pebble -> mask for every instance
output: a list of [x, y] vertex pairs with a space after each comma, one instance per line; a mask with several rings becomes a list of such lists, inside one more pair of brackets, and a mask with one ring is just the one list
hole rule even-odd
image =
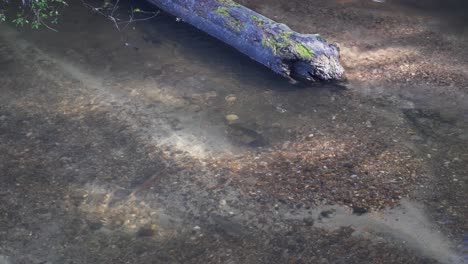
[[234, 103], [237, 99], [237, 97], [235, 95], [231, 94], [229, 96], [228, 94], [225, 98], [225, 100], [229, 103]]
[[364, 214], [368, 212], [369, 211], [365, 208], [359, 207], [355, 207], [351, 208], [353, 209], [353, 214], [359, 215], [359, 216]]
[[281, 124], [276, 122], [271, 125], [273, 128], [280, 128], [281, 126]]
[[150, 237], [155, 235], [155, 229], [154, 229], [150, 227], [143, 227], [138, 230], [136, 235], [139, 237]]
[[222, 206], [225, 206], [227, 204], [226, 200], [222, 199], [224, 200], [220, 200], [219, 204]]
[[239, 118], [237, 115], [233, 114], [230, 114], [226, 116], [225, 119], [230, 123], [232, 123], [240, 119]]
[[311, 218], [304, 218], [303, 220], [304, 224], [308, 226], [312, 226], [314, 224], [314, 220]]
[[194, 112], [199, 112], [203, 109], [198, 105], [194, 105], [192, 108]]
[[335, 211], [333, 210], [324, 210], [326, 211], [322, 211], [320, 214], [320, 216], [325, 218], [329, 218], [333, 216]]
[[285, 109], [280, 106], [276, 106], [276, 110], [281, 113], [285, 113], [288, 111]]

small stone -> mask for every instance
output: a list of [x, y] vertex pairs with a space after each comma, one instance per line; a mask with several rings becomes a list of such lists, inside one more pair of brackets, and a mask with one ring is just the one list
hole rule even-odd
[[334, 213], [334, 210], [327, 210], [323, 211], [320, 213], [321, 217], [328, 218], [332, 217]]
[[117, 190], [113, 193], [114, 197], [119, 198], [124, 198], [131, 194], [132, 193], [128, 190], [123, 189], [119, 189]]
[[276, 110], [280, 113], [285, 113], [288, 111], [282, 107], [278, 105], [277, 107], [276, 105]]
[[276, 122], [271, 125], [273, 128], [280, 128], [281, 126], [281, 124]]
[[202, 110], [201, 106], [197, 105], [194, 105], [192, 108], [194, 112], [200, 112]]
[[144, 227], [140, 228], [137, 232], [137, 236], [140, 237], [150, 237], [155, 235], [155, 230], [153, 228], [149, 227]]
[[224, 200], [220, 200], [219, 204], [222, 206], [225, 206], [227, 204], [226, 200], [222, 199]]
[[218, 96], [217, 92], [213, 91], [209, 91], [211, 92], [204, 93], [204, 97], [208, 100], [212, 98], [214, 98]]
[[303, 221], [306, 226], [312, 226], [314, 224], [314, 220], [311, 218], [304, 218]]
[[235, 102], [237, 99], [237, 97], [235, 95], [231, 94], [229, 96], [228, 94], [225, 98], [226, 101], [231, 104]]
[[88, 221], [87, 223], [89, 228], [94, 231], [94, 230], [98, 230], [103, 227], [103, 223], [100, 221]]
[[228, 122], [229, 123], [233, 123], [237, 121], [238, 119], [239, 121], [239, 117], [237, 115], [233, 114], [230, 114], [225, 117], [225, 118]]
[[194, 226], [196, 227], [193, 227], [193, 230], [197, 231], [201, 229], [202, 228], [198, 226]]
[[353, 207], [353, 214], [359, 215], [359, 216], [364, 214], [368, 212], [369, 211], [365, 208], [361, 207]]

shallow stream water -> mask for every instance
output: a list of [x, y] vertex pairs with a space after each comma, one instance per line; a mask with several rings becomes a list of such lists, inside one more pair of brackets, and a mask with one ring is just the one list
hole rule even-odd
[[[340, 44], [348, 79], [340, 83], [292, 84], [227, 46], [167, 14], [118, 29], [106, 18], [74, 2], [67, 9], [57, 31], [18, 29], [3, 24], [0, 29], [0, 263], [462, 263], [466, 248], [468, 136], [468, 30], [461, 9], [454, 0], [441, 9], [435, 1], [424, 5], [417, 1], [272, 1], [245, 0], [240, 2], [267, 16], [287, 24], [297, 31], [320, 34]], [[122, 3], [117, 16], [126, 20], [128, 5]]]

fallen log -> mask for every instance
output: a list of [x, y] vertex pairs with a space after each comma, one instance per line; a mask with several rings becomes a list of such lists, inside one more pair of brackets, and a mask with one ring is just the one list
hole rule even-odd
[[340, 79], [344, 72], [339, 60], [339, 49], [336, 44], [329, 44], [317, 34], [301, 34], [293, 31], [284, 24], [278, 23], [263, 16], [231, 0], [147, 0], [152, 4], [228, 44], [279, 74], [290, 79], [315, 81], [320, 80], [324, 81]]
[[147, 0], [165, 11], [202, 30], [214, 37], [219, 39], [266, 66], [275, 72], [285, 77], [296, 80], [323, 81], [342, 79], [344, 71], [339, 61], [339, 47], [335, 44], [330, 44], [317, 34], [301, 34], [293, 31], [285, 25], [271, 20], [231, 0]]

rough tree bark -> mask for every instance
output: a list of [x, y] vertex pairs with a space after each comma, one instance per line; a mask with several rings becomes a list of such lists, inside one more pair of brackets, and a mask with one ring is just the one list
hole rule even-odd
[[231, 0], [147, 0], [165, 11], [232, 46], [246, 55], [268, 67], [275, 72], [285, 77], [298, 80], [303, 79], [313, 81], [322, 80], [326, 81], [340, 79], [344, 72], [339, 60], [339, 49], [336, 44], [329, 44], [317, 34], [301, 34], [293, 31], [285, 25], [271, 20]]

